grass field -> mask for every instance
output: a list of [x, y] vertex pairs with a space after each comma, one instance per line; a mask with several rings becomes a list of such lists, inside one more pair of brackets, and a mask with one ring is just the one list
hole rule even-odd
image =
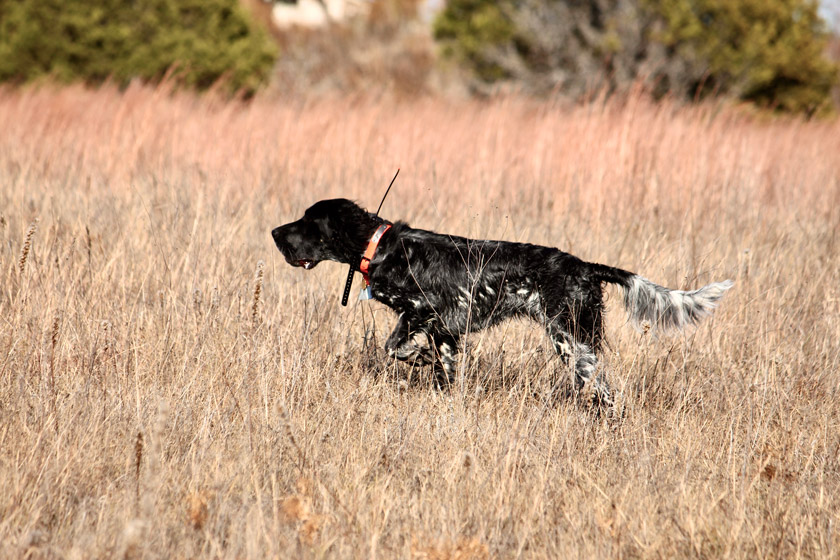
[[[112, 89], [0, 90], [0, 557], [7, 558], [640, 558], [838, 558], [840, 549], [840, 122], [775, 121], [716, 106], [653, 105], [640, 98], [575, 107], [508, 97], [492, 101], [258, 98], [245, 106], [137, 86], [121, 94]], [[430, 373], [389, 363], [380, 349], [395, 315], [378, 303], [339, 304], [346, 267], [328, 262], [309, 272], [287, 266], [268, 235], [319, 198], [344, 196], [374, 209], [397, 166], [403, 170], [381, 213], [439, 232], [549, 244], [590, 260], [627, 268], [668, 287], [687, 288], [730, 277], [736, 281], [713, 318], [684, 335], [656, 338], [629, 327], [616, 288], [609, 288], [607, 371], [625, 413], [621, 420], [600, 419], [579, 403], [545, 398], [563, 371], [538, 327], [516, 321], [471, 337], [460, 365], [464, 382], [443, 393], [431, 386]]]

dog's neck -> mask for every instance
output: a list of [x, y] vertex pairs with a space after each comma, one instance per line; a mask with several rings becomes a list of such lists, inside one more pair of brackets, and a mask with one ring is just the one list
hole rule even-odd
[[380, 225], [391, 223], [371, 213], [366, 212], [364, 216], [355, 216], [352, 224], [347, 224], [347, 228], [341, 230], [345, 233], [352, 231], [351, 235], [334, 236], [332, 240], [334, 249], [340, 257], [340, 261], [353, 266], [358, 267], [372, 237]]
[[371, 261], [373, 258], [383, 235], [392, 227], [390, 223], [382, 223], [376, 230], [370, 239], [360, 263], [359, 269], [365, 281], [365, 287], [370, 285], [369, 269]]

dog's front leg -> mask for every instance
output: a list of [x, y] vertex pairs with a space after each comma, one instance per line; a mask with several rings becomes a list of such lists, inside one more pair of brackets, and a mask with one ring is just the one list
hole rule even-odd
[[416, 365], [430, 365], [435, 361], [428, 334], [422, 331], [411, 332], [411, 322], [405, 313], [401, 313], [396, 326], [384, 345], [390, 357]]

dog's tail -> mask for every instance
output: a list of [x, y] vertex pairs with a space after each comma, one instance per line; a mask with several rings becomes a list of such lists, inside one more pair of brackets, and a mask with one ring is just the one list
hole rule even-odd
[[620, 269], [592, 263], [592, 269], [596, 277], [603, 281], [620, 285], [624, 291], [624, 303], [632, 321], [639, 326], [647, 322], [653, 328], [665, 331], [678, 330], [697, 323], [704, 317], [711, 314], [719, 301], [734, 284], [732, 280], [712, 283], [693, 291], [672, 290], [656, 284], [636, 274]]

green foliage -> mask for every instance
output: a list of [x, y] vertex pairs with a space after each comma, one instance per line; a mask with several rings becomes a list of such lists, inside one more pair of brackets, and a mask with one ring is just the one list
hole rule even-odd
[[443, 55], [453, 58], [471, 67], [482, 80], [492, 81], [508, 77], [506, 69], [495, 60], [492, 51], [496, 48], [506, 46], [514, 37], [515, 27], [510, 18], [503, 11], [511, 6], [507, 3], [488, 0], [459, 0], [448, 2], [444, 10], [439, 14], [434, 23], [434, 37], [443, 44]]
[[442, 44], [442, 53], [469, 68], [478, 82], [489, 84], [502, 80], [518, 80], [534, 91], [560, 90], [574, 96], [585, 95], [597, 88], [624, 89], [638, 81], [647, 81], [653, 91], [696, 98], [710, 93], [729, 95], [775, 109], [812, 114], [829, 106], [831, 89], [837, 81], [837, 67], [825, 56], [828, 34], [818, 14], [817, 0], [592, 0], [584, 3], [565, 0], [450, 0], [434, 23], [435, 38]]
[[181, 83], [204, 89], [223, 77], [231, 91], [253, 92], [269, 75], [275, 56], [275, 48], [263, 31], [252, 25], [238, 0], [0, 0], [0, 80], [26, 82], [46, 76], [61, 81], [83, 80], [90, 83], [99, 83], [110, 77], [122, 85], [134, 78], [157, 82], [173, 67]]
[[829, 35], [818, 13], [818, 3], [813, 0], [649, 0], [651, 8], [664, 19], [666, 26], [659, 39], [678, 50], [706, 71], [695, 89], [700, 95], [712, 91], [728, 92], [761, 105], [788, 111], [812, 113], [825, 107], [829, 102], [831, 89], [837, 78], [837, 67], [825, 55]]

